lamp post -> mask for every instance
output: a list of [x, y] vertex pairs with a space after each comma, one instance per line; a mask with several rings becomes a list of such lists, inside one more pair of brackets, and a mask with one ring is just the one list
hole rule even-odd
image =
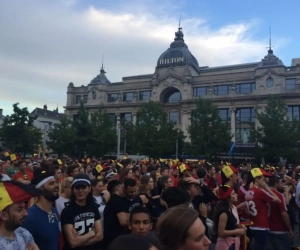
[[44, 127], [44, 131], [43, 144], [42, 158], [44, 159], [46, 147], [46, 143], [47, 137], [46, 135], [47, 131], [47, 123], [49, 126], [54, 122], [46, 121], [38, 121], [42, 123], [43, 123]]
[[117, 116], [117, 134], [118, 138], [117, 145], [117, 159], [119, 159], [120, 155], [120, 150], [121, 134], [121, 127], [120, 120], [120, 116]]

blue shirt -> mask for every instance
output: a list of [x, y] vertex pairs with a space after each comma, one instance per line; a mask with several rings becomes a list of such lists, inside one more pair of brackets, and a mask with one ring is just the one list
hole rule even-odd
[[28, 215], [22, 225], [22, 227], [28, 230], [32, 235], [37, 246], [42, 250], [59, 250], [60, 223], [59, 219], [58, 214], [55, 208], [52, 208], [52, 214], [48, 214], [48, 213], [41, 209], [37, 205], [33, 205], [32, 207], [28, 209]]

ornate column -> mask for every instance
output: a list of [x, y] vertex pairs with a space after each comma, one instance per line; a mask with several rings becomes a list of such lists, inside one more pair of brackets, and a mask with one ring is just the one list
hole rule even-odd
[[236, 135], [235, 137], [236, 131], [235, 132], [236, 128], [235, 124], [236, 120], [236, 108], [234, 107], [230, 109], [231, 111], [231, 134], [233, 134], [232, 141], [235, 142], [236, 140]]
[[256, 107], [255, 109], [254, 107], [255, 115], [255, 130], [257, 130], [261, 125], [258, 120], [257, 118], [257, 114], [260, 114], [262, 111], [262, 107]]
[[186, 137], [186, 141], [190, 141], [190, 137], [188, 131], [188, 129], [191, 124], [190, 118], [191, 112], [190, 110], [182, 110], [181, 113], [181, 129]]
[[120, 113], [115, 113], [116, 117], [116, 128], [118, 134], [118, 130], [120, 125]]
[[135, 126], [137, 119], [137, 114], [138, 113], [134, 112], [132, 114], [132, 121]]

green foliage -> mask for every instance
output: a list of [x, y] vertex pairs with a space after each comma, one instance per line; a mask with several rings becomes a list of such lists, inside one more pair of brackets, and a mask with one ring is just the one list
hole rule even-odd
[[99, 110], [96, 112], [91, 114], [91, 118], [92, 130], [91, 137], [88, 149], [89, 154], [95, 156], [102, 156], [106, 154], [106, 153], [113, 152], [116, 147], [117, 141], [116, 129], [112, 126], [112, 123], [108, 113], [101, 111], [103, 110]]
[[33, 123], [36, 118], [34, 117], [30, 117], [29, 113], [27, 108], [22, 108], [22, 109], [18, 107], [19, 103], [15, 103], [13, 106], [14, 113], [10, 116], [6, 116], [0, 129], [0, 136], [2, 141], [4, 141], [4, 146], [8, 147], [12, 152], [23, 153], [24, 155], [28, 153], [32, 154], [38, 147], [42, 140], [42, 134], [41, 130], [34, 127]]
[[155, 158], [159, 157], [165, 154], [175, 154], [176, 150], [176, 139], [178, 139], [180, 147], [179, 152], [182, 150], [184, 136], [182, 132], [176, 128], [174, 123], [168, 121], [167, 114], [160, 105], [150, 101], [150, 102], [143, 104], [140, 108], [137, 113], [138, 120], [135, 126], [135, 130], [134, 134], [136, 149], [139, 153], [145, 154]]
[[54, 125], [53, 129], [48, 132], [48, 136], [50, 140], [47, 144], [48, 144], [49, 149], [50, 148], [56, 153], [61, 156], [62, 154], [72, 155], [74, 151], [74, 130], [72, 126], [72, 120], [64, 116], [62, 116], [60, 120], [60, 123]]
[[196, 102], [196, 109], [192, 111], [191, 124], [188, 129], [190, 136], [191, 142], [186, 144], [186, 151], [194, 155], [200, 156], [204, 156], [209, 159], [214, 156], [218, 156], [222, 152], [228, 152], [230, 147], [230, 143], [232, 136], [229, 131], [230, 126], [222, 121], [219, 115], [217, 107], [213, 105], [211, 101], [209, 100], [199, 98]]
[[298, 120], [288, 121], [286, 114], [286, 106], [283, 100], [279, 98], [270, 97], [268, 101], [267, 105], [261, 113], [257, 113], [256, 116], [260, 125], [256, 130], [251, 131], [251, 139], [259, 144], [258, 154], [265, 158], [266, 162], [273, 162], [277, 163], [280, 157], [286, 158], [289, 160], [295, 160], [299, 153], [299, 144], [300, 140], [299, 131], [300, 126]]
[[116, 129], [112, 125], [111, 121], [108, 114], [102, 110], [89, 114], [82, 103], [81, 104], [78, 112], [73, 120], [63, 117], [60, 124], [55, 124], [53, 130], [49, 134], [50, 141], [49, 144], [51, 149], [58, 154], [76, 155], [78, 157], [83, 157], [84, 154], [99, 157], [114, 151], [116, 144]]

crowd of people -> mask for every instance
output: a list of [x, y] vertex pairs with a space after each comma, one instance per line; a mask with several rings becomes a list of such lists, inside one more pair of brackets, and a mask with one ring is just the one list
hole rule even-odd
[[228, 250], [248, 249], [263, 250], [284, 250], [292, 249], [294, 237], [294, 230], [300, 211], [300, 169], [296, 166], [256, 166], [247, 162], [234, 167], [227, 163], [210, 163], [203, 161], [186, 162], [178, 160], [148, 160], [134, 161], [125, 157], [121, 160], [110, 160], [64, 158], [58, 159], [48, 155], [43, 161], [34, 156], [16, 159], [12, 162], [6, 151], [0, 154], [0, 250], [7, 250], [120, 250], [200, 250], [205, 249]]

